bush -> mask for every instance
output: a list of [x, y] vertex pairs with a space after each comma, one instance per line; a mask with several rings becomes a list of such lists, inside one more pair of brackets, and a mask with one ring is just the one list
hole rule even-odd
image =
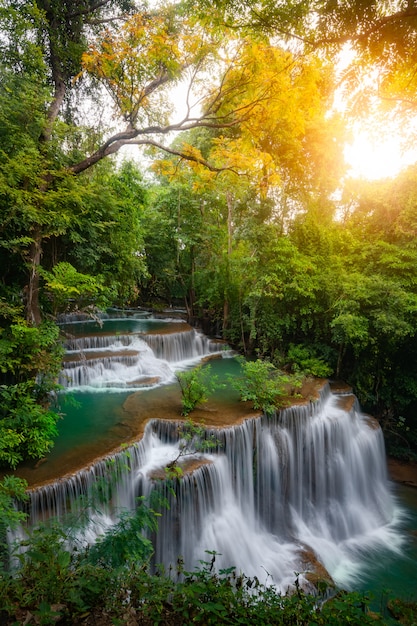
[[238, 378], [228, 377], [232, 385], [239, 393], [241, 401], [252, 401], [255, 409], [261, 409], [266, 415], [271, 414], [280, 406], [282, 397], [289, 395], [289, 388], [298, 388], [302, 385], [299, 377], [292, 375], [285, 374], [279, 370], [270, 362], [259, 359], [255, 361], [247, 361], [241, 357], [240, 361], [243, 373], [243, 376]]
[[13, 468], [26, 459], [41, 459], [50, 449], [57, 431], [55, 426], [60, 415], [50, 408], [51, 396], [57, 391], [56, 378], [61, 367], [63, 351], [59, 338], [59, 329], [54, 323], [44, 322], [36, 327], [30, 325], [20, 317], [20, 312], [3, 306], [4, 302], [0, 301], [0, 465]]
[[51, 304], [52, 308], [52, 312], [54, 316], [72, 309], [75, 310], [83, 310], [93, 305], [99, 309], [104, 309], [112, 303], [112, 296], [114, 295], [109, 288], [104, 286], [102, 277], [93, 276], [88, 274], [79, 273], [69, 262], [59, 262], [53, 268], [51, 272], [41, 268], [39, 270], [45, 282], [44, 289]]
[[324, 361], [322, 357], [317, 355], [313, 347], [298, 344], [298, 345], [291, 344], [287, 354], [287, 358], [291, 365], [292, 371], [301, 373], [306, 376], [312, 376], [322, 378], [327, 378], [332, 374], [333, 369], [329, 364]]
[[178, 372], [176, 376], [181, 389], [182, 401], [182, 415], [186, 416], [198, 406], [208, 401], [208, 397], [217, 387], [217, 377], [211, 375], [211, 368], [209, 365], [204, 367], [201, 365], [193, 369], [183, 372]]
[[[115, 529], [108, 532], [97, 547], [74, 550], [67, 546], [67, 532], [61, 524], [55, 522], [40, 526], [30, 534], [24, 544], [26, 551], [19, 553], [20, 568], [12, 574], [0, 568], [0, 622], [5, 626], [24, 622], [31, 615], [38, 624], [53, 624], [58, 621], [63, 626], [98, 623], [104, 626], [132, 623], [148, 626], [187, 626], [192, 623], [211, 625], [223, 624], [291, 626], [324, 626], [344, 624], [363, 626], [384, 622], [380, 616], [369, 612], [369, 599], [365, 594], [340, 592], [329, 599], [325, 585], [314, 596], [304, 593], [296, 578], [292, 593], [283, 595], [272, 585], [262, 584], [258, 579], [236, 573], [235, 568], [215, 571], [216, 553], [211, 552], [211, 559], [192, 572], [184, 571], [182, 560], [178, 559], [177, 568], [167, 573], [159, 566], [151, 571], [148, 551], [143, 552], [142, 531], [148, 527], [150, 510], [145, 503], [141, 503], [144, 509], [130, 521], [125, 516], [119, 528], [121, 533], [115, 545]], [[391, 609], [414, 617], [415, 604], [409, 603], [402, 607], [393, 603]], [[107, 560], [109, 546], [121, 553]], [[150, 527], [156, 528], [151, 520]]]

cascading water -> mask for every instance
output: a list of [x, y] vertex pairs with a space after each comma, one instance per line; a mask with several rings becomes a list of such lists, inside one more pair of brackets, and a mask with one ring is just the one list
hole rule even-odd
[[[395, 527], [395, 506], [386, 473], [384, 445], [380, 429], [371, 419], [362, 414], [356, 402], [346, 409], [325, 384], [317, 401], [283, 410], [272, 417], [249, 418], [238, 425], [207, 431], [218, 440], [218, 447], [209, 454], [194, 454], [194, 469], [175, 482], [175, 496], [166, 481], [160, 480], [163, 470], [179, 454], [178, 423], [155, 419], [148, 422], [142, 439], [124, 452], [108, 457], [73, 475], [33, 491], [31, 498], [31, 523], [46, 515], [62, 515], [78, 506], [80, 495], [93, 500], [98, 480], [111, 485], [100, 515], [92, 512], [87, 537], [91, 541], [117, 520], [121, 510], [133, 510], [139, 497], [157, 489], [169, 500], [169, 508], [163, 511], [155, 539], [155, 563], [163, 563], [167, 571], [181, 556], [189, 571], [207, 557], [205, 551], [216, 551], [216, 565], [220, 568], [235, 567], [249, 576], [256, 576], [263, 582], [272, 582], [285, 591], [294, 581], [296, 572], [306, 572], [315, 558], [323, 564], [337, 583], [349, 586], [360, 570], [363, 554], [387, 545], [392, 549], [400, 549], [401, 538]], [[99, 369], [96, 362], [97, 343], [90, 349], [95, 351], [91, 370], [97, 373], [95, 378], [71, 378], [72, 364], [66, 369], [65, 378], [70, 384], [98, 386], [109, 383], [104, 370], [116, 371], [119, 384], [155, 374], [139, 368], [139, 361], [162, 363], [158, 382], [169, 380], [175, 366], [198, 359], [218, 348], [193, 330], [174, 333], [172, 342], [168, 333], [106, 338], [106, 360], [111, 347], [117, 365], [105, 362]], [[120, 352], [124, 349], [137, 351], [132, 360], [122, 365], [127, 369], [134, 368], [134, 374], [120, 375]]]
[[64, 388], [116, 388], [123, 389], [164, 384], [173, 380], [175, 371], [193, 363], [205, 356], [219, 351], [219, 344], [212, 341], [183, 322], [169, 322], [164, 324], [160, 320], [156, 321], [156, 328], [152, 331], [151, 320], [121, 320], [130, 324], [129, 333], [112, 333], [106, 330], [120, 320], [112, 320], [104, 321], [104, 333], [78, 336], [75, 332], [88, 332], [88, 324], [84, 322], [71, 324], [66, 326], [68, 337], [66, 343], [67, 353], [64, 368], [58, 381]]

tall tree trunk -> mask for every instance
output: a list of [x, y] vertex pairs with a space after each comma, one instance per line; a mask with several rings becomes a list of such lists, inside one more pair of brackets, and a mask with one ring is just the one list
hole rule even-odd
[[[233, 212], [233, 197], [231, 192], [227, 192], [226, 197], [228, 211], [227, 224], [228, 239], [227, 252], [226, 280], [227, 287], [230, 281], [230, 268], [229, 268], [231, 253], [232, 255], [232, 246], [233, 224], [232, 218]], [[226, 287], [224, 296], [223, 319], [223, 331], [228, 328], [230, 309], [230, 304], [228, 295]]]
[[41, 314], [39, 300], [39, 281], [40, 283], [39, 269], [42, 253], [42, 242], [41, 229], [39, 225], [34, 227], [32, 238], [33, 236], [33, 241], [30, 247], [28, 262], [29, 266], [29, 276], [27, 288], [26, 309], [26, 319], [30, 324], [39, 325], [41, 321]]
[[190, 312], [192, 317], [196, 316], [195, 315], [195, 282], [194, 284], [195, 276], [195, 259], [194, 246], [192, 246], [190, 251], [191, 257], [191, 272], [189, 292], [189, 298]]

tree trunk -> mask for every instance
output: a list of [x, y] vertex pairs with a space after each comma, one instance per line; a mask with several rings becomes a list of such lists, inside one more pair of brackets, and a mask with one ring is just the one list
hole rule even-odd
[[28, 323], [35, 325], [39, 325], [41, 321], [41, 314], [39, 300], [39, 281], [40, 283], [39, 269], [42, 253], [42, 239], [40, 226], [35, 226], [33, 233], [33, 241], [30, 247], [28, 263], [29, 265], [29, 277], [28, 281], [25, 307], [26, 309], [26, 319]]
[[[232, 246], [233, 224], [232, 220], [233, 198], [232, 194], [229, 192], [227, 192], [226, 196], [228, 212], [227, 223], [228, 240], [227, 255], [226, 278], [226, 282], [228, 286], [230, 279], [230, 270], [229, 266], [230, 262], [230, 258], [232, 253]], [[229, 321], [230, 305], [228, 295], [226, 290], [224, 296], [223, 319], [223, 331], [227, 329]]]

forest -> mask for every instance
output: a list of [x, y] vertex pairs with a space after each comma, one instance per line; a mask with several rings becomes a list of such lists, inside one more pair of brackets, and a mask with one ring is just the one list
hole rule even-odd
[[394, 122], [401, 131], [405, 148], [415, 144], [417, 36], [417, 5], [413, 0], [322, 2], [314, 0], [200, 0], [156, 3], [131, 0], [4, 0], [0, 7], [0, 270], [0, 467], [10, 470], [26, 459], [40, 460], [53, 446], [58, 416], [51, 404], [63, 353], [57, 318], [71, 312], [95, 313], [108, 307], [185, 307], [188, 320], [210, 334], [220, 336], [247, 358], [265, 359], [284, 372], [344, 381], [353, 388], [364, 410], [377, 418], [383, 429], [388, 455], [406, 461], [417, 461], [417, 163], [376, 181], [351, 177], [343, 148], [352, 138], [356, 122], [373, 117], [372, 132], [380, 138]]

